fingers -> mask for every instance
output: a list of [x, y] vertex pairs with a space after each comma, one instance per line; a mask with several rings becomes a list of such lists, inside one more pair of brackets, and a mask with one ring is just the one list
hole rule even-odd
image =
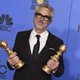
[[17, 55], [17, 53], [15, 52], [13, 53]]
[[57, 58], [54, 58], [54, 60], [51, 56], [51, 58], [47, 63], [48, 66], [53, 70], [57, 68], [59, 64], [59, 60], [58, 62]]
[[51, 56], [51, 59], [57, 63], [58, 61], [58, 60], [55, 56]]
[[14, 54], [9, 55], [8, 60], [8, 62], [12, 65], [14, 65], [20, 61], [18, 56], [15, 54], [18, 54], [14, 52]]

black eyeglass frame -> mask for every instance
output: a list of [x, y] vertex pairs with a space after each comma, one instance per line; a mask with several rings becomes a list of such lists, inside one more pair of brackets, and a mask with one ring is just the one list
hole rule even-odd
[[43, 15], [40, 13], [36, 12], [35, 14], [36, 18], [41, 19], [42, 18], [46, 21], [52, 20], [51, 19], [51, 17], [47, 15]]

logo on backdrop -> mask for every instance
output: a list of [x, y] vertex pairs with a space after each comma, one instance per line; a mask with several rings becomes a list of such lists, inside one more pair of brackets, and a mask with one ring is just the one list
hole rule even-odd
[[11, 28], [13, 24], [12, 17], [11, 17], [8, 15], [3, 14], [1, 15], [0, 16], [0, 30], [2, 31], [6, 31], [10, 32], [11, 31], [10, 28]]
[[6, 79], [7, 67], [5, 65], [1, 65], [0, 63], [0, 78], [2, 79]]
[[45, 3], [46, 4], [50, 1], [46, 0], [32, 0], [32, 2], [31, 9], [35, 9], [35, 7], [39, 5]]

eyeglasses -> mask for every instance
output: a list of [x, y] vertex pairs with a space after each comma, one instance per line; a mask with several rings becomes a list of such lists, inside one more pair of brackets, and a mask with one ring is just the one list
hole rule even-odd
[[51, 17], [46, 15], [42, 15], [41, 13], [35, 13], [36, 18], [41, 19], [43, 18], [43, 20], [48, 21], [52, 18]]

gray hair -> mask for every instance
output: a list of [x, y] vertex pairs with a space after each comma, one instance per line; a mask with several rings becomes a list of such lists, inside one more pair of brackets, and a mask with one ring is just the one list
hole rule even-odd
[[51, 16], [53, 16], [54, 12], [54, 8], [48, 4], [42, 4], [38, 5], [35, 9], [35, 11], [36, 11], [41, 8], [43, 7], [48, 8], [51, 12]]

